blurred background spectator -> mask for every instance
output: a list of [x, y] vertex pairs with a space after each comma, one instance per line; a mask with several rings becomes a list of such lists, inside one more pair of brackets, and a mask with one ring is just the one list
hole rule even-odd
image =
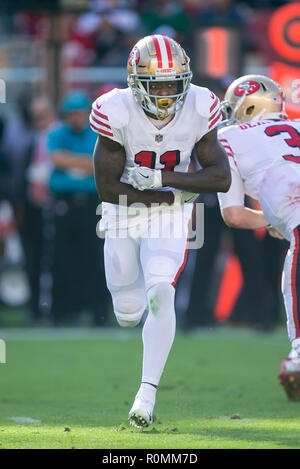
[[15, 212], [16, 221], [18, 225], [21, 223], [24, 208], [23, 204], [24, 178], [24, 170], [25, 162], [31, 150], [31, 146], [34, 138], [34, 133], [30, 111], [31, 94], [24, 91], [17, 97], [16, 104], [16, 112], [13, 117], [5, 122], [2, 137], [2, 149], [4, 156], [10, 169], [9, 198], [12, 201]]
[[32, 139], [28, 150], [22, 162], [22, 179], [20, 182], [20, 198], [22, 205], [22, 210], [19, 228], [25, 258], [25, 262], [31, 294], [30, 302], [31, 324], [37, 324], [42, 323], [43, 318], [40, 301], [40, 286], [46, 239], [45, 226], [45, 214], [49, 201], [48, 181], [52, 165], [47, 145], [48, 132], [55, 126], [56, 116], [54, 108], [48, 97], [42, 96], [33, 99], [29, 107], [30, 118], [32, 129]]
[[55, 324], [71, 324], [77, 322], [80, 314], [85, 308], [93, 312], [93, 324], [98, 325], [104, 325], [107, 319], [108, 297], [103, 270], [103, 259], [101, 241], [96, 235], [96, 209], [99, 202], [94, 180], [92, 155], [97, 136], [91, 131], [88, 122], [88, 117], [91, 103], [87, 95], [82, 90], [73, 90], [64, 97], [61, 109], [63, 120], [62, 124], [50, 132], [48, 138], [48, 144], [53, 166], [49, 182], [49, 186], [53, 196], [54, 224], [53, 282], [52, 297], [52, 313]]
[[200, 8], [197, 16], [197, 20], [207, 25], [230, 25], [242, 25], [243, 21], [243, 17], [240, 8], [234, 0], [212, 0], [203, 4], [203, 8]]
[[174, 38], [180, 42], [184, 41], [185, 34], [187, 34], [191, 26], [191, 17], [184, 8], [182, 3], [168, 0], [155, 0], [152, 2], [144, 2], [144, 3], [141, 9], [141, 20], [146, 33], [152, 34], [150, 33], [161, 31], [163, 27], [168, 27], [172, 28]]
[[[5, 313], [5, 302], [1, 293], [1, 285], [8, 285], [7, 267], [7, 254], [26, 274], [30, 292], [30, 302], [26, 300], [26, 283], [23, 278], [18, 284], [24, 299], [25, 323], [45, 325], [54, 320], [54, 324], [82, 324], [83, 313], [88, 312], [88, 324], [104, 325], [110, 323], [111, 301], [105, 283], [103, 268], [103, 242], [94, 235], [97, 219], [95, 211], [99, 202], [93, 178], [91, 157], [96, 137], [89, 129], [87, 119], [91, 100], [115, 87], [127, 87], [126, 61], [132, 47], [142, 36], [155, 33], [171, 35], [182, 44], [190, 57], [194, 83], [212, 89], [222, 99], [225, 89], [236, 76], [249, 73], [265, 74], [279, 81], [286, 91], [288, 113], [293, 117], [300, 117], [299, 106], [300, 96], [295, 85], [300, 69], [294, 54], [286, 56], [286, 49], [275, 46], [279, 36], [297, 51], [297, 32], [289, 27], [291, 19], [297, 23], [299, 16], [289, 17], [286, 28], [277, 31], [275, 41], [270, 36], [270, 24], [283, 8], [300, 3], [284, 0], [86, 0], [78, 10], [79, 2], [69, 2], [69, 7], [56, 10], [54, 1], [45, 12], [35, 0], [29, 0], [27, 10], [20, 11], [17, 2], [0, 0], [0, 77], [6, 84], [6, 102], [1, 104], [0, 130], [0, 321]], [[215, 194], [206, 194], [198, 200], [205, 202], [205, 242], [202, 249], [189, 253], [188, 264], [178, 285], [177, 304], [179, 323], [187, 329], [211, 326], [225, 322], [250, 325], [263, 330], [270, 330], [281, 321], [282, 302], [279, 285], [282, 256], [288, 244], [271, 238], [264, 232], [237, 231], [227, 228], [221, 219]], [[231, 298], [223, 297], [227, 278], [239, 282]], [[10, 283], [10, 292], [17, 289], [16, 275]]]
[[6, 153], [3, 147], [4, 145], [4, 132], [5, 122], [3, 118], [0, 118], [0, 200], [6, 200], [10, 198], [10, 185], [11, 181], [10, 172], [10, 164], [7, 152]]

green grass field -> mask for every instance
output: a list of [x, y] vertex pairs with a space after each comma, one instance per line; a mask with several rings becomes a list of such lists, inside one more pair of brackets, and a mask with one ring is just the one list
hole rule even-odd
[[249, 331], [223, 328], [212, 331], [204, 331], [186, 335], [178, 332], [158, 391], [154, 425], [148, 429], [140, 430], [130, 427], [127, 422], [127, 415], [138, 387], [141, 369], [141, 330], [112, 330], [106, 331], [81, 329], [59, 330], [0, 330], [0, 337], [6, 341], [7, 353], [7, 364], [0, 364], [0, 448], [142, 448], [146, 449], [223, 448], [257, 449], [300, 448], [300, 403], [290, 403], [276, 380], [281, 359], [289, 352], [289, 343], [284, 329], [268, 334], [259, 334]]

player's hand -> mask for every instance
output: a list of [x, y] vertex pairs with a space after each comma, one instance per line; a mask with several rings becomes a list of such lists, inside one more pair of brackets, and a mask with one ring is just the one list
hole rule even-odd
[[285, 239], [283, 235], [278, 231], [275, 228], [271, 227], [269, 228], [267, 228], [267, 230], [270, 236], [274, 238], [281, 239], [281, 240]]
[[174, 196], [174, 205], [178, 204], [183, 205], [181, 204], [192, 203], [198, 198], [199, 194], [185, 191], [180, 191], [176, 192], [173, 192]]
[[152, 169], [145, 167], [134, 167], [128, 169], [128, 181], [134, 188], [142, 191], [146, 189], [156, 189], [162, 187], [162, 181], [161, 170]]

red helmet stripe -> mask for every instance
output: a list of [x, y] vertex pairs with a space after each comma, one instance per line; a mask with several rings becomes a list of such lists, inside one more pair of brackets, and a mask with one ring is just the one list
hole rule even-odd
[[169, 42], [167, 38], [168, 37], [163, 36], [163, 39], [166, 47], [168, 59], [168, 64], [169, 68], [173, 68], [173, 63], [171, 49]]
[[160, 48], [158, 40], [156, 36], [154, 35], [152, 35], [152, 37], [155, 47], [157, 57], [158, 67], [158, 68], [162, 68], [162, 57]]
[[284, 97], [283, 92], [282, 90], [280, 95], [281, 101], [281, 106], [280, 111], [283, 111], [284, 101]]

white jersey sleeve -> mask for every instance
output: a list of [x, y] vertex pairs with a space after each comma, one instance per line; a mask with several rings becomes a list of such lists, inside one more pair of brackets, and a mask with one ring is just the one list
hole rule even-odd
[[119, 89], [115, 89], [98, 98], [93, 102], [89, 120], [91, 129], [100, 135], [111, 139], [123, 146], [124, 144], [124, 128], [128, 122], [129, 116], [124, 102]]
[[199, 87], [196, 96], [196, 110], [202, 119], [202, 125], [201, 131], [199, 134], [199, 140], [207, 133], [211, 131], [221, 123], [222, 119], [222, 115], [220, 107], [220, 101], [218, 97], [211, 91], [207, 88]]
[[238, 170], [234, 157], [234, 153], [228, 139], [224, 138], [219, 133], [219, 141], [225, 149], [230, 164], [232, 181], [229, 191], [225, 193], [218, 193], [218, 198], [221, 211], [222, 210], [229, 207], [236, 206], [244, 206], [244, 202], [245, 194], [242, 178]]

